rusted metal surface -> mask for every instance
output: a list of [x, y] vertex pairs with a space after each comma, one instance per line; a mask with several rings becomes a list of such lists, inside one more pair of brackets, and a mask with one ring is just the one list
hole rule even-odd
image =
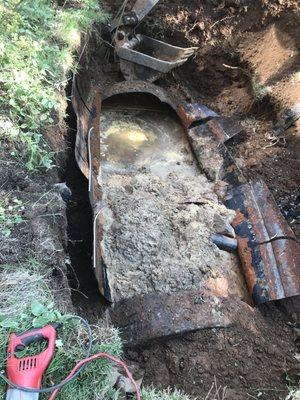
[[178, 108], [178, 114], [186, 128], [190, 128], [196, 124], [206, 124], [209, 129], [211, 134], [213, 134], [219, 143], [223, 143], [225, 142], [242, 131], [243, 129], [239, 121], [232, 118], [228, 118], [222, 117], [215, 112], [209, 108], [201, 104], [197, 103], [191, 103], [187, 104], [181, 105]]
[[[167, 104], [176, 112], [185, 128], [194, 152], [202, 168], [209, 178], [214, 181], [223, 180], [228, 184], [228, 197], [226, 205], [235, 210], [237, 214], [234, 222], [238, 243], [238, 250], [249, 291], [252, 296], [254, 304], [258, 304], [300, 294], [300, 261], [299, 244], [294, 240], [287, 239], [275, 240], [268, 243], [258, 244], [267, 241], [275, 235], [293, 237], [293, 233], [280, 213], [274, 200], [264, 184], [260, 182], [248, 183], [231, 156], [224, 142], [230, 138], [234, 130], [225, 125], [231, 120], [224, 120], [213, 111], [203, 106], [196, 104], [178, 104], [178, 100], [168, 96], [164, 90], [155, 85], [143, 82], [122, 82], [107, 86], [102, 91], [100, 96], [100, 89], [91, 87], [85, 77], [81, 75], [73, 85], [73, 103], [78, 119], [78, 128], [76, 144], [76, 159], [82, 171], [90, 180], [90, 198], [94, 215], [94, 266], [100, 292], [111, 302], [111, 298], [107, 276], [107, 267], [104, 262], [103, 251], [100, 244], [102, 240], [102, 191], [97, 177], [99, 173], [100, 165], [99, 118], [101, 101], [121, 94], [136, 93], [146, 93]], [[153, 338], [167, 333], [154, 328]], [[91, 127], [94, 127], [90, 137], [90, 155], [88, 143], [88, 133]], [[192, 326], [201, 325], [201, 321], [194, 320]]]
[[234, 324], [237, 319], [237, 314], [248, 311], [249, 306], [237, 300], [217, 296], [213, 293], [200, 291], [198, 292], [180, 292], [169, 294], [155, 293], [131, 298], [123, 301], [115, 305], [111, 312], [112, 323], [120, 328], [121, 337], [124, 341], [126, 346], [135, 346], [150, 340], [160, 339], [203, 329], [216, 328], [225, 328]]
[[[294, 236], [292, 231], [280, 213], [266, 185], [261, 182], [254, 182], [251, 184], [245, 184], [231, 189], [228, 193], [227, 206], [235, 210], [237, 214], [233, 223], [237, 236], [239, 253], [245, 276], [254, 303], [258, 304], [300, 294], [300, 261], [299, 245], [296, 241], [288, 239], [281, 240], [268, 242], [274, 235], [285, 235]], [[268, 243], [259, 244], [267, 241]]]
[[215, 181], [222, 180], [228, 184], [228, 197], [226, 205], [238, 213], [233, 224], [237, 234], [238, 250], [249, 291], [252, 296], [254, 304], [258, 304], [300, 294], [300, 257], [299, 244], [295, 240], [285, 239], [277, 240], [260, 245], [257, 243], [266, 242], [275, 235], [280, 236], [294, 237], [293, 232], [281, 214], [266, 185], [261, 182], [248, 183], [229, 152], [224, 143], [230, 136], [226, 131], [215, 113], [203, 106], [196, 104], [179, 106], [179, 114], [187, 128], [188, 133], [193, 150], [201, 166], [209, 178]]
[[108, 86], [104, 88], [102, 95], [102, 99], [105, 100], [111, 97], [124, 94], [137, 93], [143, 93], [152, 95], [157, 98], [163, 103], [165, 103], [172, 107], [177, 112], [177, 105], [176, 101], [167, 95], [165, 91], [156, 85], [151, 83], [139, 82], [134, 82], [124, 81], [122, 82], [116, 83]]
[[201, 167], [211, 181], [223, 180], [232, 186], [237, 186], [246, 182], [245, 178], [233, 159], [231, 155], [223, 142], [219, 140], [213, 132], [209, 123], [204, 123], [188, 129], [187, 132], [190, 142], [198, 161]]
[[[272, 242], [271, 242], [284, 291], [285, 297], [300, 295], [300, 244], [296, 240], [296, 238], [292, 230], [280, 212], [273, 197], [269, 191], [265, 183], [261, 181], [256, 182], [252, 182], [252, 186], [256, 202], [261, 212], [262, 216], [269, 238], [273, 238]], [[276, 237], [287, 237], [284, 239], [280, 239], [276, 240]], [[262, 247], [266, 245], [264, 244], [259, 246]]]
[[204, 105], [197, 103], [187, 103], [189, 104], [179, 105], [178, 110], [178, 114], [182, 121], [185, 127], [188, 128], [194, 123], [197, 122], [201, 122], [206, 123], [209, 119], [214, 118], [219, 116], [218, 114], [209, 108]]

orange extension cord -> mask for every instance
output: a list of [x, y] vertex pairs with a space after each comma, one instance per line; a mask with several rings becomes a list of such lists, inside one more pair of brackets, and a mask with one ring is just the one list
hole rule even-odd
[[[127, 376], [130, 380], [134, 386], [136, 395], [136, 400], [142, 400], [139, 387], [138, 386], [128, 368], [124, 362], [117, 358], [106, 353], [99, 353], [82, 360], [76, 365], [65, 379], [63, 382], [68, 379], [71, 378], [78, 369], [85, 364], [90, 363], [90, 362], [100, 358], [104, 358], [114, 362], [115, 363], [122, 367], [125, 371]], [[60, 389], [55, 389], [49, 398], [49, 400], [54, 400], [57, 396]]]

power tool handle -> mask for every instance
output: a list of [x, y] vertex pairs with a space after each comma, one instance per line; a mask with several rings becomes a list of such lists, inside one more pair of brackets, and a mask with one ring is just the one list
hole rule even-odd
[[[47, 368], [52, 358], [55, 349], [56, 331], [55, 327], [51, 325], [50, 325], [37, 329], [33, 329], [18, 335], [14, 333], [10, 335], [8, 347], [7, 372], [8, 377], [13, 383], [30, 388], [39, 388], [41, 384], [42, 376], [44, 372]], [[46, 349], [38, 355], [22, 358], [18, 358], [15, 356], [15, 352], [23, 349], [29, 344], [40, 340], [45, 338], [48, 342], [48, 345]]]

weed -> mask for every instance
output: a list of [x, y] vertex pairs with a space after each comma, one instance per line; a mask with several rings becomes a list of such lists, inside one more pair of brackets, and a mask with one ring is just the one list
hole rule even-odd
[[253, 75], [251, 81], [252, 85], [252, 89], [256, 100], [259, 101], [263, 99], [266, 95], [270, 94], [271, 90], [271, 88], [261, 83], [259, 79], [256, 75]]
[[24, 208], [22, 201], [14, 197], [5, 196], [1, 196], [0, 201], [0, 231], [4, 236], [9, 237], [11, 233], [11, 229], [16, 225], [24, 221], [21, 214]]
[[55, 116], [60, 110], [59, 96], [66, 83], [66, 74], [74, 64], [72, 53], [79, 44], [81, 33], [86, 31], [91, 21], [95, 19], [101, 20], [105, 17], [96, 0], [84, 0], [77, 4], [76, 8], [61, 7], [56, 10], [48, 0], [8, 0], [0, 4], [0, 104], [2, 112], [12, 125], [12, 136], [24, 143], [27, 155], [27, 169], [34, 170], [40, 166], [51, 168], [53, 155], [43, 138], [42, 133], [44, 127], [55, 123]]

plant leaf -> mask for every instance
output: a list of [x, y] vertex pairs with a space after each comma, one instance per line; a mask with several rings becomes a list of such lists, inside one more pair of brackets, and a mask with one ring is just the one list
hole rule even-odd
[[33, 319], [33, 323], [32, 324], [34, 328], [37, 328], [45, 326], [49, 321], [47, 317], [46, 319], [44, 316], [39, 316]]
[[7, 318], [3, 320], [0, 324], [3, 328], [8, 328], [17, 329], [18, 327], [18, 323], [17, 321], [10, 318]]
[[43, 314], [44, 310], [45, 312], [45, 307], [41, 303], [36, 300], [33, 300], [31, 304], [31, 311], [34, 316], [38, 317]]

